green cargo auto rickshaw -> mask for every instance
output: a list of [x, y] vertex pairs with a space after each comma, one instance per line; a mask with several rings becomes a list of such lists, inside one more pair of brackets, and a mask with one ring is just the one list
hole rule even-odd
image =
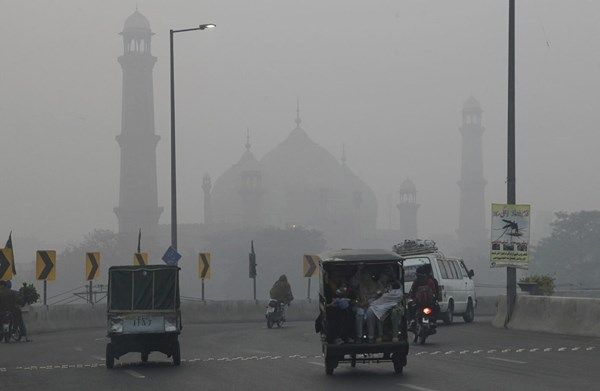
[[111, 340], [106, 347], [106, 368], [113, 368], [115, 360], [130, 352], [140, 352], [142, 362], [147, 362], [150, 352], [157, 351], [172, 357], [174, 365], [179, 366], [181, 361], [180, 347], [178, 339], [181, 329], [180, 294], [179, 289], [179, 268], [175, 266], [159, 265], [150, 265], [146, 266], [114, 266], [109, 268], [108, 292], [107, 301], [107, 335]]
[[396, 253], [385, 250], [341, 250], [320, 255], [320, 293], [319, 297], [320, 315], [315, 324], [317, 330], [321, 335], [326, 374], [331, 376], [340, 362], [349, 362], [353, 368], [357, 363], [369, 363], [392, 362], [395, 373], [400, 374], [406, 364], [409, 347], [407, 332], [406, 301], [404, 294], [404, 284], [403, 259]]

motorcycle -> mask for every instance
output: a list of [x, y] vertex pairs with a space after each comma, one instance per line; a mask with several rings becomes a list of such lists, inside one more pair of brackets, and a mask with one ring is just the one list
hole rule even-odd
[[1, 322], [1, 326], [0, 331], [1, 331], [0, 340], [4, 339], [4, 343], [9, 343], [11, 338], [16, 341], [20, 341], [22, 336], [20, 328], [15, 322], [12, 312], [8, 311], [5, 311], [0, 318]]
[[415, 319], [412, 320], [409, 328], [414, 334], [414, 343], [425, 344], [427, 337], [436, 333], [436, 328], [437, 326], [433, 308], [430, 306], [426, 306], [417, 310], [417, 305], [413, 302], [409, 303], [415, 310], [413, 311]]
[[270, 299], [270, 300], [266, 308], [266, 314], [265, 314], [267, 321], [267, 327], [270, 329], [276, 324], [280, 329], [286, 321], [285, 316], [285, 312], [286, 306], [285, 304], [274, 299]]

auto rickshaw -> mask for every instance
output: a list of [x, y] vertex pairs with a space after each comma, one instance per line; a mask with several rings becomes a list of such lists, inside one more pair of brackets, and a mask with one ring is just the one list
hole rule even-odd
[[115, 360], [130, 352], [141, 352], [141, 362], [147, 362], [149, 353], [153, 351], [158, 351], [165, 354], [173, 359], [173, 363], [176, 367], [181, 364], [180, 347], [178, 339], [181, 329], [180, 295], [179, 288], [179, 270], [178, 266], [156, 265], [145, 266], [114, 266], [109, 268], [109, 273], [107, 303], [107, 335], [111, 340], [106, 347], [106, 368], [113, 368]]
[[[407, 334], [406, 303], [404, 296], [404, 284], [403, 259], [396, 253], [385, 250], [341, 250], [320, 255], [320, 291], [319, 298], [320, 314], [315, 327], [320, 330], [325, 364], [325, 373], [331, 376], [340, 362], [347, 362], [353, 367], [358, 363], [369, 363], [392, 362], [395, 373], [400, 374], [406, 365], [409, 346]], [[373, 305], [380, 305], [375, 300], [384, 300], [384, 305], [377, 308], [380, 317], [373, 318], [370, 331], [377, 330], [371, 341], [366, 334], [368, 329], [362, 321], [361, 312]], [[382, 291], [373, 292], [373, 301], [365, 307], [358, 297], [377, 286], [382, 287]], [[339, 286], [348, 287], [348, 298], [339, 298]], [[340, 313], [338, 308], [333, 308], [335, 301], [349, 300]], [[338, 334], [343, 333], [344, 328], [351, 333], [350, 338], [340, 339]], [[370, 285], [369, 278], [376, 283]], [[387, 280], [387, 284], [376, 284]]]

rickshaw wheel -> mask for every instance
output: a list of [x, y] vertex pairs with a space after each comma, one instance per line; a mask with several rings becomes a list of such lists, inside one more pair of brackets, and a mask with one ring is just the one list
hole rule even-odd
[[180, 345], [178, 340], [176, 340], [173, 347], [173, 355], [172, 353], [173, 358], [173, 362], [174, 366], [179, 366], [181, 363], [180, 349]]
[[114, 356], [112, 350], [112, 344], [110, 343], [109, 342], [106, 346], [106, 358], [105, 356], [106, 364], [106, 368], [111, 369], [114, 367]]
[[402, 364], [403, 364], [399, 354], [394, 354], [392, 357], [392, 358], [394, 369], [395, 374], [400, 374], [403, 372], [403, 368], [404, 368]]
[[282, 327], [283, 323], [282, 321], [278, 321], [277, 323], [277, 327], [280, 328]]
[[148, 352], [145, 352], [141, 353], [141, 360], [143, 363], [147, 363], [149, 358], [149, 354]]
[[333, 357], [327, 357], [326, 355], [325, 360], [325, 371], [327, 375], [333, 375], [334, 370], [337, 366], [337, 359]]

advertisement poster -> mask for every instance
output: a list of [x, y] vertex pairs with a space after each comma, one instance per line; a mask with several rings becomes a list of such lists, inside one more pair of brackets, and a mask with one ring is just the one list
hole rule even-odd
[[520, 205], [492, 204], [491, 231], [491, 249], [490, 266], [493, 268], [510, 266], [518, 268], [527, 269], [529, 264], [530, 217], [530, 205]]

